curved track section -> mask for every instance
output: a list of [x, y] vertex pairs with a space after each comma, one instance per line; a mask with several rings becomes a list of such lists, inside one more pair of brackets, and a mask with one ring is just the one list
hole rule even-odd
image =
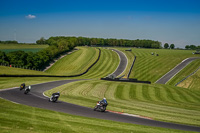
[[120, 59], [120, 63], [118, 67], [115, 71], [116, 72], [111, 73], [113, 74], [117, 77], [118, 76], [125, 71], [126, 67], [127, 67], [128, 61], [126, 55], [122, 52], [118, 50], [114, 49], [111, 49], [117, 53]]
[[172, 78], [180, 71], [190, 63], [194, 60], [199, 59], [200, 59], [200, 57], [190, 57], [192, 58], [188, 58], [184, 60], [170, 71], [167, 73], [162, 77], [158, 80], [157, 79], [156, 83], [165, 84]]
[[[57, 81], [33, 85], [32, 86], [31, 92], [27, 95], [26, 96], [23, 92], [25, 91], [20, 91], [19, 89], [1, 90], [0, 93], [0, 97], [14, 102], [30, 106], [57, 111], [71, 114], [76, 115], [94, 118], [117, 121], [122, 122], [136, 124], [151, 126], [159, 127], [176, 129], [190, 131], [199, 131], [200, 133], [200, 127], [196, 127], [192, 126], [184, 125], [177, 124], [164, 122], [147, 119], [138, 117], [131, 116], [120, 114], [105, 111], [107, 112], [101, 113], [102, 112], [93, 111], [93, 109], [73, 104], [60, 101], [53, 103], [48, 101], [48, 98], [43, 96], [43, 92], [45, 91], [56, 87], [67, 83], [78, 81], [79, 80], [64, 80], [62, 81]], [[94, 105], [95, 107], [95, 102]]]

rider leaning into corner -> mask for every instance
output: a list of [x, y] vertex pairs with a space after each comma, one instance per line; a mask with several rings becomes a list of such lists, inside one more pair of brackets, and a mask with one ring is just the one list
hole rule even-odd
[[55, 95], [59, 95], [60, 97], [60, 92], [55, 92], [57, 93], [53, 93], [51, 97], [51, 98], [55, 96]]
[[106, 98], [102, 98], [104, 99], [98, 102], [101, 103], [103, 103], [107, 105], [108, 105]]

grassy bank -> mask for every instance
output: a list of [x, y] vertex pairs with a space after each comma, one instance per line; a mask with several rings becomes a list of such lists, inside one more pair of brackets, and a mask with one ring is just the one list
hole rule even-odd
[[109, 133], [113, 132], [117, 133], [128, 132], [133, 132], [142, 133], [146, 132], [151, 133], [161, 133], [159, 132], [166, 133], [180, 133], [184, 132], [184, 131], [152, 127], [138, 125], [122, 123], [118, 122], [97, 119], [77, 116], [57, 112], [43, 109], [36, 108], [18, 104], [12, 103], [8, 101], [4, 100], [0, 98], [0, 129], [2, 133], [12, 132], [19, 133], [23, 133], [21, 132], [28, 133], [49, 133], [53, 132], [72, 133], [78, 133], [82, 132], [86, 133], [105, 132]]
[[53, 92], [60, 91], [61, 95], [60, 100], [70, 102], [76, 104], [93, 108], [95, 105], [96, 101], [100, 100], [104, 97], [108, 98], [109, 105], [107, 109], [117, 111], [133, 114], [145, 116], [150, 117], [157, 120], [167, 121], [171, 122], [187, 124], [198, 125], [199, 127], [200, 115], [200, 108], [199, 104], [200, 100], [200, 92], [195, 92], [181, 88], [173, 87], [165, 85], [154, 85], [140, 84], [120, 82], [115, 82], [96, 80], [90, 80], [86, 81], [81, 81], [68, 84], [58, 87], [45, 93], [50, 96]]
[[196, 73], [185, 80], [178, 85], [180, 87], [189, 88], [187, 89], [192, 90], [199, 91], [200, 93], [200, 68]]
[[95, 48], [91, 47], [78, 47], [79, 50], [72, 53], [59, 60], [51, 67], [45, 72], [56, 75], [74, 75], [82, 73], [86, 71], [97, 59], [99, 54], [99, 50]]
[[[134, 66], [131, 73], [130, 78], [136, 78], [139, 80], [155, 82], [156, 81], [165, 74], [173, 68], [183, 60], [189, 57], [192, 57], [197, 56], [199, 55], [194, 55], [191, 53], [195, 51], [189, 50], [179, 50], [159, 49], [145, 49], [131, 48], [132, 51], [124, 51], [128, 48], [117, 48], [127, 54], [127, 57], [129, 57], [131, 62], [131, 53], [133, 58], [133, 56], [137, 56]], [[156, 56], [157, 53], [160, 56]], [[151, 54], [153, 51], [154, 55]]]
[[68, 78], [60, 78], [44, 77], [0, 77], [0, 89], [4, 89], [9, 88], [18, 87], [22, 84], [20, 83], [26, 83], [26, 85], [29, 85], [41, 83], [52, 81], [60, 80], [64, 80]]
[[[200, 67], [200, 59], [198, 59], [192, 62], [188, 65], [175, 76], [168, 82], [167, 83], [167, 84], [172, 85], [176, 85], [176, 83], [177, 83], [189, 75]], [[200, 82], [196, 82], [198, 83], [195, 85], [200, 86]]]
[[5, 66], [0, 66], [0, 75], [5, 75], [3, 74], [10, 75], [48, 75], [50, 74], [40, 71], [31, 70], [27, 69], [17, 68]]
[[80, 77], [78, 78], [83, 78], [83, 79], [87, 78], [91, 79], [96, 78], [100, 78], [105, 77], [114, 72], [117, 68], [119, 64], [119, 58], [116, 52], [114, 52], [111, 50], [103, 48], [101, 48], [101, 56], [99, 60], [87, 73]]

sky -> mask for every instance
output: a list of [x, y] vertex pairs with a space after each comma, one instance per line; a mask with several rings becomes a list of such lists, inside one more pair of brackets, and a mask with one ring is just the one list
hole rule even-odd
[[162, 42], [163, 46], [164, 43], [175, 44], [175, 47], [183, 48], [187, 45], [200, 45], [200, 0], [0, 0], [0, 41], [13, 40], [24, 43], [34, 43], [42, 37], [47, 39], [52, 36], [77, 36], [103, 38], [130, 39], [130, 40], [141, 39], [148, 39]]

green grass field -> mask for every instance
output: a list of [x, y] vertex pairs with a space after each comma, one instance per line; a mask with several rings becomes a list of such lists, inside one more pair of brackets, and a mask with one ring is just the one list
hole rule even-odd
[[0, 50], [11, 49], [18, 49], [16, 50], [23, 49], [41, 49], [46, 48], [50, 45], [40, 45], [26, 44], [0, 44]]
[[[119, 64], [119, 58], [117, 54], [109, 49], [101, 48], [102, 52], [100, 59], [85, 75], [75, 78], [82, 79], [94, 79], [92, 80], [85, 80], [67, 84], [45, 92], [48, 95], [59, 90], [61, 94], [60, 100], [76, 104], [93, 108], [98, 100], [100, 100], [105, 96], [108, 100], [109, 105], [107, 109], [132, 114], [150, 117], [156, 120], [200, 126], [200, 105], [200, 93], [199, 89], [194, 89], [200, 86], [199, 80], [200, 74], [200, 70], [194, 75], [183, 82], [188, 85], [188, 81], [191, 86], [186, 86], [193, 89], [187, 89], [170, 85], [150, 84], [152, 85], [120, 82], [114, 82], [98, 80], [96, 79], [99, 78], [104, 77], [114, 72]], [[183, 132], [183, 131], [137, 125], [89, 118], [77, 116], [41, 109], [12, 103], [6, 100], [0, 99], [0, 128], [1, 132], [12, 132], [13, 130], [16, 132], [93, 132], [149, 132], [147, 133], [162, 132]], [[127, 68], [123, 74], [127, 74], [133, 59], [133, 55], [137, 56], [136, 62], [131, 74], [131, 78], [136, 78], [140, 80], [148, 80], [154, 82], [184, 59], [188, 57], [197, 56], [192, 54], [193, 51], [187, 50], [143, 49], [132, 49], [132, 52], [126, 51], [123, 51], [128, 48], [117, 48], [125, 53], [129, 61]], [[74, 74], [79, 69], [81, 72], [80, 66], [88, 67], [90, 63], [94, 61], [98, 53], [96, 49], [92, 48], [85, 49], [85, 47], [79, 47], [83, 50], [77, 51], [70, 55], [59, 64], [55, 64], [59, 66], [66, 64], [62, 66], [72, 65], [67, 63], [70, 59], [74, 59], [70, 61], [76, 64], [72, 69]], [[57, 80], [71, 79], [73, 78], [49, 78], [45, 77], [29, 78], [7, 78], [0, 77], [0, 89], [16, 87], [25, 82], [28, 85]], [[35, 74], [36, 71], [5, 67], [0, 67], [0, 73], [18, 74], [22, 73]], [[199, 61], [195, 61], [187, 68], [191, 70], [184, 69], [179, 75], [183, 76], [198, 67]], [[65, 73], [58, 68], [52, 73]], [[159, 54], [159, 56], [155, 56], [151, 55], [151, 52], [155, 52]], [[179, 80], [179, 78], [174, 77], [175, 82]], [[78, 59], [80, 60], [78, 62], [74, 61]], [[80, 61], [81, 59], [85, 61]], [[43, 74], [43, 72], [38, 72]]]
[[200, 68], [196, 73], [185, 80], [178, 85], [180, 87], [188, 88], [189, 90], [193, 90], [200, 91]]
[[89, 47], [78, 47], [79, 50], [76, 51], [71, 54], [68, 55], [58, 61], [51, 67], [45, 72], [56, 75], [74, 75], [82, 73], [86, 71], [97, 59], [99, 55], [99, 50], [97, 48]]
[[48, 47], [48, 45], [40, 45], [26, 44], [0, 44], [0, 51], [7, 53], [20, 50], [26, 52], [31, 52], [35, 53], [43, 49]]
[[[173, 68], [179, 63], [183, 60], [189, 57], [192, 57], [197, 56], [199, 55], [194, 55], [191, 53], [195, 51], [189, 50], [179, 50], [159, 49], [144, 49], [132, 48], [132, 49], [131, 53], [130, 51], [125, 52], [126, 51], [124, 50], [128, 48], [118, 48], [118, 49], [126, 53], [128, 58], [130, 58], [132, 53], [132, 57], [135, 55], [137, 57], [133, 68], [131, 73], [130, 78], [136, 78], [139, 80], [155, 82], [161, 77]], [[159, 54], [159, 56], [151, 55], [152, 52], [158, 54]]]
[[129, 133], [133, 132], [142, 133], [146, 132], [151, 133], [161, 133], [159, 132], [166, 133], [184, 133], [184, 131], [169, 129], [153, 127], [131, 124], [117, 122], [92, 118], [83, 117], [52, 111], [23, 105], [12, 103], [8, 101], [4, 100], [0, 98], [0, 131], [3, 133], [15, 132], [16, 133], [51, 133], [55, 132], [60, 133], [92, 133], [96, 132], [109, 133], [116, 133], [129, 132]]
[[96, 80], [89, 80], [85, 81], [80, 81], [64, 85], [48, 91], [44, 93], [50, 96], [53, 92], [60, 91], [61, 95], [60, 100], [92, 108], [94, 107], [96, 102], [104, 97], [108, 99], [109, 104], [107, 109], [110, 110], [117, 111], [121, 112], [122, 111], [126, 113], [140, 115], [153, 118], [153, 119], [178, 123], [195, 125], [200, 126], [200, 108], [199, 104], [200, 100], [200, 92], [196, 92], [181, 88], [164, 85], [159, 85], [155, 84], [153, 85], [132, 83], [122, 82], [116, 82]]
[[41, 71], [29, 70], [30, 69], [17, 68], [5, 66], [0, 66], [0, 71], [1, 69], [0, 74], [1, 75], [5, 75], [3, 74], [8, 75], [48, 75], [50, 74]]
[[53, 77], [0, 77], [0, 89], [3, 89], [15, 87], [19, 87], [22, 83], [26, 83], [27, 86], [30, 85], [41, 83], [53, 81], [60, 80], [70, 79], [68, 78], [59, 78], [55, 77], [57, 78]]
[[200, 59], [198, 59], [192, 62], [188, 65], [175, 76], [168, 82], [167, 83], [167, 84], [172, 85], [176, 85], [176, 83], [177, 83], [189, 75], [193, 72], [200, 67]]
[[88, 72], [89, 73], [87, 73], [80, 77], [78, 77], [84, 79], [88, 78], [86, 79], [100, 78], [108, 76], [108, 75], [113, 73], [117, 68], [119, 64], [119, 58], [116, 52], [113, 52], [113, 51], [109, 49], [101, 48], [101, 56], [99, 60]]

